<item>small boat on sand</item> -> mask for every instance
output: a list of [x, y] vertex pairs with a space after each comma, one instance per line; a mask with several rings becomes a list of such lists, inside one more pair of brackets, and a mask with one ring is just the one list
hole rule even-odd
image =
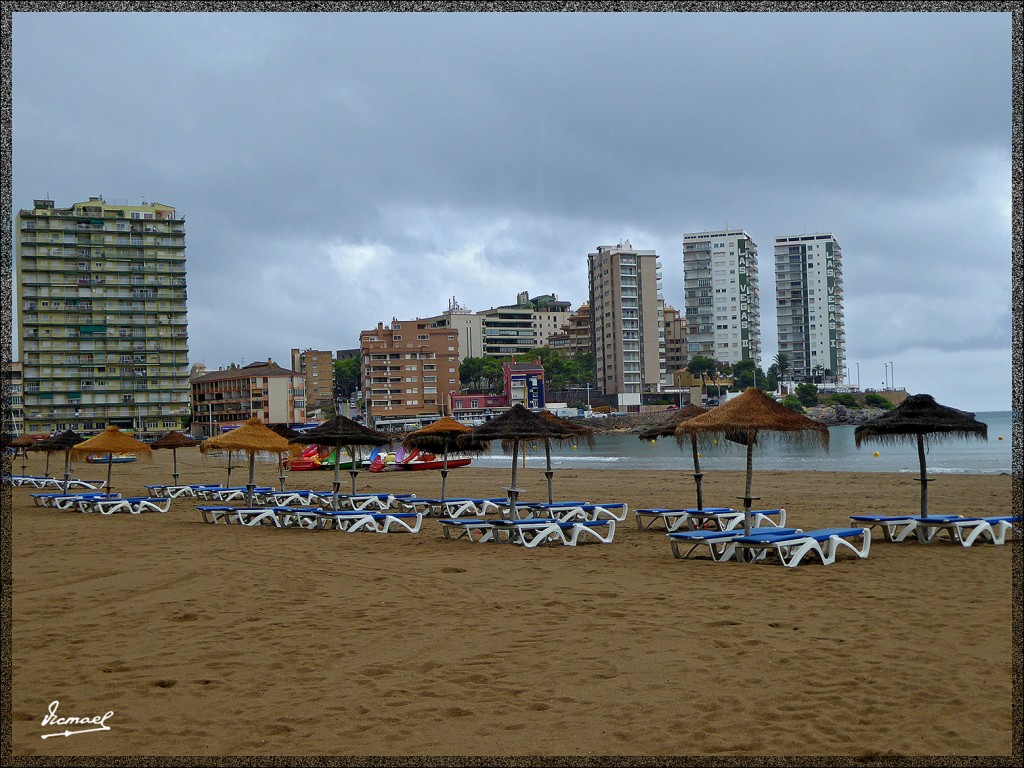
[[116, 453], [112, 454], [100, 453], [93, 453], [86, 456], [86, 461], [93, 464], [112, 463], [125, 463], [137, 461], [135, 454], [129, 453]]

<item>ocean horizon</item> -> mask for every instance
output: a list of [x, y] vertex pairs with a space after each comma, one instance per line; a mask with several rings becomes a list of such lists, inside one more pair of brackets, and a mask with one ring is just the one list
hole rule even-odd
[[[827, 453], [816, 446], [785, 443], [770, 439], [754, 447], [754, 470], [920, 473], [916, 443], [892, 445], [866, 444], [857, 449], [854, 437], [855, 426], [832, 426], [830, 430], [830, 448]], [[654, 442], [640, 440], [636, 434], [595, 435], [594, 447], [588, 447], [585, 443], [552, 445], [552, 469], [633, 469], [663, 471], [693, 471], [689, 445], [680, 447], [673, 438], [660, 438]], [[960, 439], [926, 443], [926, 461], [928, 474], [1009, 474], [1012, 470], [1012, 411], [977, 412], [976, 418], [988, 426], [988, 441]], [[744, 470], [746, 465], [746, 447], [720, 440], [717, 445], [705, 446], [700, 451], [701, 471]], [[510, 456], [493, 448], [490, 453], [474, 458], [473, 465], [485, 467], [509, 466]], [[546, 463], [543, 447], [527, 452], [526, 467], [543, 469]]]

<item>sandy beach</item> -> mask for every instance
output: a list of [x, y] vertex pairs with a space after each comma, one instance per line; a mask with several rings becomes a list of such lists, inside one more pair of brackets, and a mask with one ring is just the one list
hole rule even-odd
[[[98, 516], [33, 507], [27, 488], [6, 488], [12, 511], [13, 755], [1011, 755], [1013, 546], [885, 543], [877, 533], [868, 559], [797, 567], [674, 559], [663, 531], [638, 531], [631, 513], [611, 544], [535, 549], [445, 540], [435, 519], [418, 534], [379, 535], [203, 524], [192, 499], [175, 499], [168, 514]], [[848, 514], [917, 512], [920, 488], [910, 475], [757, 472], [753, 486], [763, 508], [786, 507], [790, 525], [805, 528], [848, 526]], [[566, 470], [555, 474], [555, 497], [628, 502], [631, 508], [692, 506], [693, 486], [682, 452], [679, 472]], [[931, 513], [1010, 513], [1012, 479], [1007, 475], [939, 476], [929, 489]], [[160, 451], [149, 461], [113, 466], [115, 491], [139, 496], [147, 483], [170, 482], [171, 452]], [[441, 479], [436, 472], [362, 474], [358, 490], [437, 496]], [[497, 496], [509, 483], [511, 471], [471, 467], [451, 471], [448, 495]], [[58, 728], [40, 724], [54, 700], [62, 716], [109, 716], [108, 731], [41, 739]], [[181, 482], [224, 482], [226, 461], [179, 449]], [[717, 472], [704, 477], [706, 506], [735, 506], [744, 486], [741, 472]], [[518, 476], [526, 500], [547, 498], [543, 472], [530, 468]], [[295, 472], [287, 477], [288, 488], [329, 488], [330, 472]], [[104, 478], [105, 466], [75, 464], [74, 477]], [[277, 485], [276, 465], [258, 464], [257, 483]], [[28, 473], [42, 473], [44, 456], [30, 455]], [[235, 468], [232, 481], [244, 483], [246, 470]]]

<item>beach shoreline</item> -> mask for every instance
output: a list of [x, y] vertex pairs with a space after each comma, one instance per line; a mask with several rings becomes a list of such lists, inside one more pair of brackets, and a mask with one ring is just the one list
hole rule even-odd
[[[673, 559], [664, 532], [638, 531], [632, 516], [618, 527], [614, 544], [535, 549], [445, 540], [433, 519], [416, 536], [203, 525], [192, 499], [175, 499], [168, 514], [100, 516], [33, 507], [28, 488], [5, 488], [11, 502], [13, 755], [1011, 755], [1012, 742], [1012, 561], [1017, 542], [1002, 547], [873, 542], [870, 557], [796, 567]], [[849, 525], [848, 514], [917, 512], [920, 485], [905, 474], [756, 471], [752, 486], [760, 508], [786, 507], [790, 525], [809, 528]], [[631, 508], [691, 506], [695, 495], [683, 455], [678, 473], [565, 469], [554, 474], [555, 497], [628, 502]], [[1012, 479], [1007, 475], [940, 476], [928, 489], [931, 514], [1010, 513]], [[359, 472], [359, 491], [438, 495], [438, 472]], [[136, 496], [149, 483], [170, 482], [170, 452], [158, 452], [153, 459], [113, 467], [114, 489]], [[509, 483], [510, 469], [470, 467], [450, 472], [449, 496], [498, 496]], [[42, 721], [54, 700], [68, 716], [110, 715], [106, 731], [43, 740]], [[743, 472], [711, 472], [703, 478], [705, 505], [736, 506], [743, 491]], [[178, 450], [182, 482], [225, 482], [226, 461]], [[518, 475], [525, 500], [547, 498], [544, 473], [531, 467]], [[286, 487], [328, 489], [332, 473], [290, 472]], [[257, 463], [256, 483], [278, 485], [277, 466]], [[75, 464], [74, 477], [99, 477], [94, 466]], [[44, 457], [29, 455], [29, 473], [41, 471]], [[231, 483], [244, 484], [247, 467], [235, 467]]]

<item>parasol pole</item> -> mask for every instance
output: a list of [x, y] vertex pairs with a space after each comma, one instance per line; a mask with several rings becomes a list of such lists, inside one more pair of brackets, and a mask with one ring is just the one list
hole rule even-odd
[[745, 536], [749, 536], [751, 532], [751, 510], [752, 500], [751, 495], [753, 460], [753, 447], [755, 435], [754, 431], [748, 431], [747, 440], [746, 473], [746, 480], [744, 502], [744, 526]]
[[919, 481], [921, 484], [921, 517], [928, 517], [928, 500], [927, 483], [929, 480], [926, 476], [926, 458], [925, 454], [923, 434], [917, 433], [918, 452], [920, 464], [920, 476]]
[[333, 508], [336, 512], [339, 508], [340, 473], [340, 451], [341, 445], [339, 440], [335, 447], [334, 458], [335, 458], [334, 465], [333, 492]]
[[248, 482], [246, 486], [247, 496], [247, 507], [253, 507], [253, 497], [255, 484], [254, 479], [255, 451], [250, 451], [249, 456], [249, 475]]
[[27, 451], [27, 447], [22, 447], [22, 475], [24, 476], [26, 471]]
[[173, 468], [172, 475], [175, 487], [178, 485], [179, 473], [177, 469], [176, 456], [176, 448], [172, 448]]
[[[64, 477], [65, 483], [64, 492], [65, 494], [69, 492], [71, 475], [70, 460], [70, 447], [65, 452], [65, 466]], [[109, 492], [109, 485], [108, 487], [108, 494]]]
[[356, 467], [357, 463], [355, 457], [355, 447], [352, 447], [352, 461], [349, 472], [352, 480], [352, 494], [356, 495], [356, 479], [359, 471]]
[[107, 457], [108, 466], [107, 481], [107, 494], [110, 495], [112, 490], [112, 485], [111, 481], [112, 475], [112, 453], [107, 452]]
[[553, 503], [553, 490], [552, 483], [553, 471], [551, 467], [551, 461], [550, 440], [545, 438], [544, 442], [546, 461], [546, 468], [545, 475], [547, 479], [549, 505]]
[[227, 476], [225, 487], [231, 487], [231, 483], [230, 479], [232, 470], [232, 453], [229, 449], [228, 453]]
[[442, 438], [443, 454], [443, 466], [441, 470], [442, 480], [442, 484], [441, 501], [444, 501], [446, 496], [446, 482], [448, 474], [448, 446], [449, 438], [446, 436]]
[[279, 453], [279, 475], [280, 489], [283, 493], [285, 489], [285, 462], [286, 458], [284, 453]]
[[700, 469], [699, 457], [696, 433], [691, 433], [691, 444], [694, 466], [694, 472], [693, 476], [696, 484], [697, 502], [697, 508], [698, 512], [703, 510], [702, 493], [702, 479], [703, 475]]
[[517, 486], [517, 464], [519, 444], [519, 440], [517, 438], [513, 440], [512, 482], [512, 487], [508, 489], [508, 495], [510, 507], [510, 519], [513, 520], [517, 519], [516, 508], [516, 502], [519, 490]]
[[44, 477], [49, 477], [50, 451], [46, 451], [46, 460], [44, 472]]

